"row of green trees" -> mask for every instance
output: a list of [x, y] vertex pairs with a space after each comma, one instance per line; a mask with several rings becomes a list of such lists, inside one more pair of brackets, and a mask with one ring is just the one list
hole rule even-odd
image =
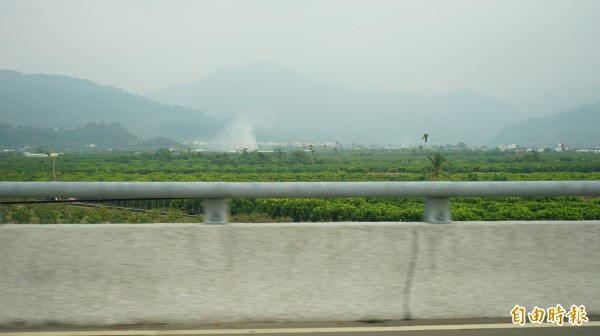
[[76, 206], [64, 204], [0, 204], [0, 223], [32, 223], [47, 224], [51, 223], [62, 224], [109, 223], [147, 223], [178, 222], [182, 223], [189, 222], [201, 222], [201, 216], [186, 216], [182, 210], [174, 207], [169, 208], [166, 212], [159, 209], [155, 209], [141, 212], [122, 209], [113, 209], [106, 207], [96, 207]]
[[[397, 199], [374, 199], [353, 198], [349, 199], [230, 199], [232, 221], [247, 222], [292, 222], [321, 221], [328, 222], [351, 221], [369, 222], [388, 221], [414, 222], [422, 219], [424, 208], [422, 199], [401, 198]], [[600, 220], [600, 198], [588, 199], [581, 197], [514, 198], [459, 198], [451, 200], [451, 213], [454, 220], [463, 221], [545, 220]], [[63, 204], [22, 204], [0, 205], [0, 220], [5, 223], [139, 223], [166, 222], [202, 222], [202, 217], [196, 210], [191, 217], [183, 206], [175, 201], [165, 209], [159, 207], [143, 211], [131, 211], [102, 207], [88, 207]], [[192, 200], [199, 203], [201, 208], [201, 200]]]
[[[527, 159], [527, 155], [498, 155], [494, 153], [484, 156], [467, 151], [432, 153], [428, 156], [415, 156], [399, 151], [376, 150], [370, 151], [341, 151], [337, 157], [330, 159], [315, 155], [314, 163], [290, 163], [295, 152], [265, 153], [252, 152], [244, 154], [214, 153], [172, 153], [166, 149], [154, 152], [95, 155], [60, 155], [56, 160], [56, 168], [62, 181], [171, 181], [175, 180], [238, 181], [358, 181], [447, 179], [454, 180], [494, 180], [498, 179], [525, 180], [535, 175], [535, 179], [583, 179], [599, 179], [600, 160], [598, 155], [572, 153], [552, 155], [541, 154], [541, 160], [534, 161]], [[7, 181], [52, 181], [52, 160], [48, 158], [28, 158], [12, 153], [0, 154], [0, 179]]]
[[[314, 162], [293, 162], [295, 156], [312, 155], [281, 151], [270, 153], [249, 152], [245, 153], [180, 153], [164, 150], [136, 153], [115, 153], [99, 155], [62, 155], [56, 160], [61, 181], [334, 181], [412, 181], [421, 180], [484, 181], [527, 180], [600, 180], [600, 155], [571, 153], [563, 153], [510, 155], [496, 152], [448, 151], [444, 152], [427, 151], [427, 155], [413, 155], [409, 151], [395, 150], [332, 150], [319, 149], [314, 152]], [[419, 221], [423, 213], [423, 200], [410, 198], [390, 199], [231, 199], [230, 204], [233, 221]], [[0, 205], [3, 221], [18, 223], [95, 223], [114, 222], [199, 221], [203, 200], [171, 200], [144, 206], [144, 212], [132, 212], [103, 208], [81, 208], [63, 204], [29, 205]], [[600, 219], [600, 206], [598, 199], [578, 197], [557, 198], [500, 198], [486, 199], [474, 198], [452, 199], [452, 215], [455, 220], [498, 220], [521, 219], [525, 220]], [[50, 181], [52, 173], [51, 158], [28, 158], [12, 153], [0, 154], [0, 179], [6, 181]]]

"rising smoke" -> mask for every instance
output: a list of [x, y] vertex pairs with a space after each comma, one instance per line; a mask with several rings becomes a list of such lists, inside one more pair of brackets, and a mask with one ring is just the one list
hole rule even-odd
[[237, 117], [227, 124], [220, 136], [216, 140], [222, 150], [226, 151], [257, 150], [257, 139], [255, 129], [258, 128], [268, 129], [274, 126], [276, 118], [276, 114], [271, 109], [247, 109], [240, 112], [238, 117]]
[[253, 123], [247, 117], [238, 117], [227, 124], [222, 134], [218, 137], [217, 142], [223, 150], [230, 151], [237, 151], [245, 149], [252, 150], [256, 150], [257, 146], [257, 141]]

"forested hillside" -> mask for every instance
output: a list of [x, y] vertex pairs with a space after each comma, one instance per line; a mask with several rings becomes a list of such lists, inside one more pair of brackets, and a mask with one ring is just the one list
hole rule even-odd
[[223, 123], [207, 116], [201, 111], [158, 103], [143, 97], [131, 94], [119, 89], [99, 85], [90, 81], [62, 76], [38, 74], [27, 75], [14, 71], [0, 70], [0, 122], [33, 127], [54, 128], [68, 128], [80, 126], [90, 122], [119, 123], [138, 136], [149, 137], [164, 136], [180, 141], [189, 140], [209, 139], [213, 138]]
[[503, 129], [492, 141], [492, 145], [507, 144], [514, 143], [525, 146], [552, 146], [558, 143], [564, 143], [572, 147], [600, 147], [600, 101], [596, 103], [582, 106], [550, 116], [532, 119], [527, 121], [511, 125]]
[[143, 139], [133, 134], [118, 124], [114, 123], [89, 123], [83, 126], [63, 129], [41, 128], [22, 126], [15, 126], [0, 122], [0, 149], [14, 149], [27, 147], [32, 151], [63, 151], [68, 150], [73, 151], [94, 150], [123, 150], [148, 149], [165, 147], [183, 148], [183, 145], [166, 138], [151, 138]]

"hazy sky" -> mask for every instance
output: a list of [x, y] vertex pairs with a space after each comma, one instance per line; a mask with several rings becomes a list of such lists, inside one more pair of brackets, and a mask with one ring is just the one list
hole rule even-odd
[[0, 0], [0, 68], [32, 73], [63, 74], [121, 88], [133, 93], [144, 93], [197, 78], [231, 64], [245, 64], [260, 60], [270, 60], [308, 77], [360, 88], [426, 95], [446, 93], [463, 87], [509, 102], [529, 114], [547, 114], [600, 100], [600, 0], [475, 0], [407, 1], [395, 0], [327, 1], [241, 0], [237, 1], [165, 0]]

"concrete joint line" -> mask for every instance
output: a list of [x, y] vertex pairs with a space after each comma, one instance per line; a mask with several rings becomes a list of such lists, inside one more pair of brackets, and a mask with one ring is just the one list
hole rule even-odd
[[419, 237], [418, 230], [412, 229], [411, 257], [406, 277], [405, 282], [403, 297], [404, 319], [408, 320], [412, 319], [410, 308], [410, 299], [411, 289], [415, 274], [418, 259], [419, 249]]

